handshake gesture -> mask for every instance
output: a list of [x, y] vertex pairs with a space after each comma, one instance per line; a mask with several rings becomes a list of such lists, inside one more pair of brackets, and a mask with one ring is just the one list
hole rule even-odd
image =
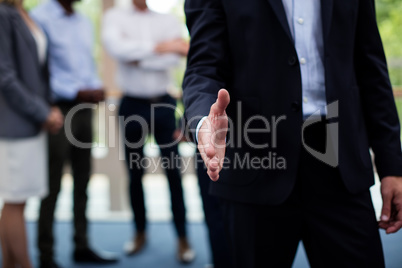
[[[211, 106], [210, 112], [208, 116], [203, 122], [198, 133], [198, 148], [202, 158], [207, 168], [207, 172], [211, 180], [216, 181], [219, 179], [219, 174], [222, 169], [226, 150], [226, 137], [228, 129], [228, 118], [225, 111], [230, 101], [229, 93], [225, 89], [221, 89], [218, 94], [218, 98], [215, 103]], [[383, 206], [379, 223], [379, 227], [387, 231], [385, 233], [396, 233], [402, 226], [402, 177], [389, 176], [382, 179], [381, 188], [381, 192], [383, 200]]]
[[228, 91], [222, 88], [218, 93], [218, 98], [215, 103], [211, 107], [210, 112], [207, 118], [203, 122], [198, 133], [198, 148], [202, 158], [207, 168], [207, 172], [212, 181], [217, 181], [219, 178], [219, 173], [222, 169], [225, 155], [226, 145], [226, 138], [228, 127], [228, 117], [225, 111], [230, 101], [230, 97]]

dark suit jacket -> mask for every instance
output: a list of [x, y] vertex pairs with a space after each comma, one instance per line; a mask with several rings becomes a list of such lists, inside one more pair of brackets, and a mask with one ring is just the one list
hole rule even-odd
[[[227, 110], [228, 116], [233, 120], [236, 130], [245, 124], [251, 115], [262, 115], [272, 122], [271, 117], [285, 115], [286, 119], [278, 123], [276, 148], [256, 149], [245, 144], [245, 136], [234, 131], [232, 136], [237, 144], [227, 147], [226, 156], [233, 161], [247, 156], [261, 158], [271, 152], [286, 159], [286, 170], [231, 167], [222, 171], [218, 182], [213, 185], [212, 193], [222, 197], [243, 202], [277, 204], [285, 200], [293, 188], [297, 175], [301, 143], [301, 129], [303, 122], [301, 77], [298, 59], [281, 0], [186, 0], [185, 7], [188, 27], [191, 35], [191, 45], [183, 87], [187, 121], [194, 130], [200, 117], [208, 114], [210, 106], [215, 102], [219, 88], [226, 88], [231, 94], [231, 103]], [[402, 160], [399, 122], [382, 45], [376, 23], [374, 0], [321, 0], [325, 57], [326, 98], [328, 104], [338, 101], [339, 115], [337, 119], [339, 126], [338, 148], [339, 152], [339, 171], [346, 187], [352, 193], [358, 193], [368, 189], [373, 183], [373, 169], [369, 152], [369, 147], [374, 151], [376, 168], [381, 178], [390, 175], [402, 175]], [[266, 133], [251, 133], [249, 138], [256, 144], [272, 143], [271, 135]], [[262, 122], [255, 121], [250, 125], [254, 128], [265, 128]], [[243, 104], [241, 111], [236, 108], [239, 101]], [[244, 142], [240, 147], [238, 141]]]
[[0, 4], [0, 137], [7, 138], [13, 138], [28, 137], [36, 135], [40, 131], [42, 123], [46, 120], [50, 110], [49, 105], [49, 93], [48, 74], [47, 67], [40, 65], [38, 57], [36, 43], [29, 29], [15, 8], [5, 3]]

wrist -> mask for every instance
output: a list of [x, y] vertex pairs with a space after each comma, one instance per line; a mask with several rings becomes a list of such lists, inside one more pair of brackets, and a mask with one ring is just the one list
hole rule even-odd
[[197, 125], [196, 130], [195, 137], [196, 135], [196, 141], [198, 145], [199, 130], [201, 129], [201, 128], [204, 122], [207, 118], [207, 116], [203, 116], [205, 117], [201, 118]]

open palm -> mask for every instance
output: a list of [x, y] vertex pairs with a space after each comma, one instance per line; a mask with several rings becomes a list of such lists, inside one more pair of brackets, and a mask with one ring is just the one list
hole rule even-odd
[[222, 88], [218, 93], [218, 99], [211, 107], [209, 115], [204, 121], [198, 133], [198, 148], [204, 161], [208, 170], [207, 172], [211, 180], [215, 181], [219, 179], [219, 173], [223, 166], [226, 147], [226, 138], [228, 127], [228, 117], [225, 111], [230, 101], [230, 97], [228, 91]]

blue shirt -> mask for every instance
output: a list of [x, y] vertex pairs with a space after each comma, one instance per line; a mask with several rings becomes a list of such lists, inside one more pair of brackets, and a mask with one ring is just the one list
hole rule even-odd
[[326, 114], [325, 76], [324, 59], [324, 48], [321, 13], [321, 0], [282, 0], [287, 17], [290, 30], [294, 39], [295, 48], [298, 55], [300, 65], [302, 85], [303, 103], [303, 114], [307, 116], [312, 114], [318, 110], [321, 110], [321, 114]]
[[55, 0], [51, 0], [35, 8], [31, 13], [32, 18], [42, 27], [48, 38], [49, 44], [49, 58], [50, 80], [54, 100], [74, 100], [79, 90], [86, 89], [98, 89], [103, 86], [98, 76], [93, 56], [93, 48], [94, 44], [93, 31], [90, 21], [83, 16], [77, 13], [67, 15], [63, 7]]

